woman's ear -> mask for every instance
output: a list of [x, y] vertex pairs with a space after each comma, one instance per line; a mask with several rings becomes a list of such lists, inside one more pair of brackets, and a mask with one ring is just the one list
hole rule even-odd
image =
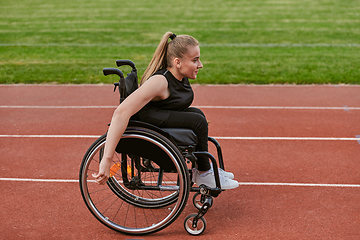
[[174, 65], [178, 68], [182, 67], [181, 66], [181, 62], [179, 58], [174, 58], [173, 61]]

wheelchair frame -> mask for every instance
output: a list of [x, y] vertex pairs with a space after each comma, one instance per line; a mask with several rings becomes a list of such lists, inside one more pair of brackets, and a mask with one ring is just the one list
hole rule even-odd
[[[103, 153], [106, 140], [106, 133], [96, 140], [87, 151], [82, 161], [79, 174], [80, 189], [84, 202], [92, 214], [103, 224], [112, 229], [126, 234], [141, 235], [156, 232], [165, 228], [178, 218], [186, 205], [190, 192], [196, 192], [193, 197], [193, 204], [199, 211], [195, 214], [191, 214], [185, 218], [184, 227], [187, 232], [192, 235], [199, 235], [205, 231], [206, 223], [204, 216], [213, 204], [213, 197], [217, 197], [222, 191], [219, 178], [218, 165], [214, 156], [208, 152], [195, 152], [196, 143], [192, 142], [179, 144], [176, 140], [176, 134], [182, 134], [183, 128], [180, 133], [175, 129], [162, 129], [150, 124], [134, 120], [130, 120], [129, 124], [117, 146], [114, 156], [109, 179], [106, 185], [97, 185], [91, 175], [97, 172]], [[200, 156], [207, 156], [212, 162], [216, 186], [214, 189], [203, 185], [194, 188], [192, 180], [192, 170], [196, 165], [196, 159]], [[137, 88], [137, 78], [135, 64], [128, 60], [116, 60], [118, 67], [125, 65], [132, 67], [132, 71], [125, 79], [121, 70], [114, 68], [103, 69], [104, 75], [116, 74], [121, 78], [115, 85], [114, 92], [119, 86], [120, 98], [120, 104], [134, 89], [129, 82], [136, 82]], [[208, 137], [208, 141], [215, 145], [220, 168], [225, 169], [220, 145], [213, 137]], [[185, 132], [195, 134], [190, 130], [185, 130]], [[131, 91], [127, 91], [130, 85]]]

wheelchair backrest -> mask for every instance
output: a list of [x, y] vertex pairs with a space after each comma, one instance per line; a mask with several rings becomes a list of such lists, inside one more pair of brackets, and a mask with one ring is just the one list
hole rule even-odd
[[125, 89], [124, 96], [122, 97], [120, 92], [120, 88], [119, 87], [120, 99], [121, 101], [121, 98], [125, 99], [127, 97], [138, 88], [138, 83], [137, 68], [133, 69], [132, 70], [129, 74], [128, 72], [126, 79], [125, 77]]

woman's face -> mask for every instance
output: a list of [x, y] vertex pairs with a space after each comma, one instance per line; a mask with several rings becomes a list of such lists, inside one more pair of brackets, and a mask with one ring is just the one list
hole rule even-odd
[[199, 46], [190, 46], [186, 48], [188, 50], [186, 54], [180, 59], [179, 58], [179, 63], [177, 64], [180, 74], [190, 79], [196, 79], [197, 74], [200, 68], [204, 67], [203, 66], [200, 60], [200, 50]]

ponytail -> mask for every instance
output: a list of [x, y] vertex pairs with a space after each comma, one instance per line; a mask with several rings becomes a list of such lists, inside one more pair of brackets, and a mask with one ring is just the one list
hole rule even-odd
[[[182, 58], [187, 51], [187, 46], [191, 45], [195, 46], [199, 45], [198, 41], [194, 38], [190, 36], [186, 35], [180, 35], [178, 36], [171, 32], [166, 32], [162, 38], [150, 62], [141, 79], [140, 86], [146, 81], [157, 71], [161, 69], [164, 69], [171, 66], [171, 60], [175, 57]], [[172, 40], [169, 42], [169, 38]]]
[[167, 66], [166, 54], [168, 46], [168, 42], [169, 38], [174, 34], [172, 32], [168, 32], [166, 33], [165, 33], [160, 42], [146, 70], [145, 71], [144, 75], [142, 76], [140, 85], [141, 85], [148, 79], [158, 70], [166, 68]]

